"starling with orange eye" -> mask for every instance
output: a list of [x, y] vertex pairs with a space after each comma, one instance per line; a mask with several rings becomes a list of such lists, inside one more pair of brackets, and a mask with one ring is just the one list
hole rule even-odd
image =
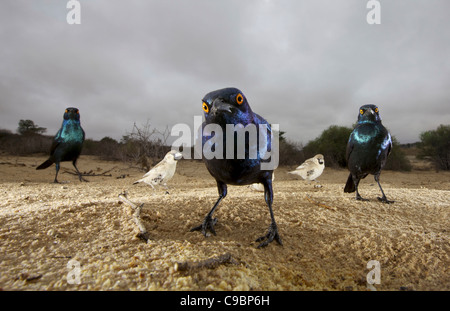
[[370, 174], [374, 175], [375, 181], [377, 182], [382, 194], [378, 199], [382, 202], [387, 203], [393, 203], [393, 201], [388, 200], [381, 186], [379, 179], [382, 170], [392, 149], [392, 141], [391, 136], [387, 129], [383, 126], [379, 113], [379, 109], [374, 105], [365, 105], [360, 107], [357, 123], [349, 138], [346, 151], [347, 165], [350, 173], [343, 191], [349, 193], [356, 191], [356, 200], [368, 201], [362, 198], [358, 190], [359, 181]]
[[55, 162], [56, 168], [56, 174], [54, 179], [54, 183], [58, 183], [57, 177], [60, 167], [60, 162], [67, 161], [71, 161], [76, 170], [80, 181], [88, 181], [83, 178], [76, 165], [76, 162], [81, 152], [85, 137], [85, 133], [80, 124], [80, 116], [78, 108], [69, 107], [64, 112], [62, 125], [53, 140], [50, 152], [50, 155], [48, 159], [36, 168], [38, 170], [47, 168]]
[[[262, 150], [271, 150], [271, 128], [268, 122], [261, 116], [253, 112], [243, 93], [237, 88], [225, 88], [208, 93], [203, 98], [202, 105], [205, 121], [202, 125], [203, 130], [208, 125], [218, 125], [222, 130], [223, 139], [217, 139], [214, 144], [222, 144], [223, 156], [210, 158], [203, 156], [203, 160], [209, 173], [215, 178], [218, 188], [219, 198], [199, 226], [194, 227], [190, 231], [201, 231], [206, 238], [208, 231], [216, 235], [215, 226], [218, 219], [212, 217], [218, 205], [227, 196], [227, 185], [249, 185], [255, 183], [261, 183], [264, 188], [264, 197], [270, 213], [271, 221], [267, 234], [255, 240], [260, 243], [257, 248], [265, 247], [274, 240], [282, 245], [272, 208], [273, 199], [272, 178], [273, 170], [261, 170], [261, 163], [267, 160]], [[259, 131], [266, 126], [267, 134], [266, 148], [257, 148], [257, 141], [248, 138], [245, 143], [245, 157], [230, 157], [226, 154], [227, 144], [233, 142], [236, 152], [237, 138], [236, 132], [233, 140], [227, 140], [226, 126], [239, 124], [245, 127], [255, 125], [259, 138]], [[202, 134], [202, 147], [208, 147], [211, 139], [216, 133], [210, 135]], [[252, 150], [258, 149], [257, 157], [250, 156]]]

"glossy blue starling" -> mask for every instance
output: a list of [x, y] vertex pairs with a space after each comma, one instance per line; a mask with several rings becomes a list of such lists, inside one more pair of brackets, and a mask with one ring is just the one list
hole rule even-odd
[[350, 173], [343, 192], [351, 193], [356, 191], [356, 200], [368, 201], [361, 197], [358, 191], [358, 187], [360, 180], [364, 178], [369, 174], [373, 175], [382, 193], [382, 197], [377, 199], [385, 203], [392, 203], [393, 201], [388, 201], [379, 181], [380, 174], [392, 149], [392, 143], [391, 136], [387, 129], [382, 125], [381, 118], [379, 114], [379, 108], [374, 105], [365, 105], [360, 107], [357, 123], [349, 138], [346, 151], [346, 156], [348, 168]]
[[[218, 133], [202, 133], [203, 160], [209, 173], [215, 178], [218, 188], [219, 198], [204, 219], [202, 224], [191, 229], [191, 231], [200, 231], [207, 237], [207, 230], [216, 236], [214, 227], [218, 219], [212, 217], [214, 212], [221, 201], [227, 194], [227, 184], [234, 185], [249, 185], [255, 183], [261, 183], [264, 187], [264, 197], [270, 212], [271, 222], [267, 234], [257, 239], [256, 242], [260, 242], [258, 248], [266, 246], [274, 240], [282, 245], [272, 208], [273, 197], [272, 180], [272, 170], [263, 170], [260, 165], [267, 160], [264, 150], [272, 150], [271, 127], [265, 119], [253, 112], [245, 96], [238, 88], [226, 88], [211, 92], [205, 95], [202, 102], [205, 120], [202, 125], [203, 132], [209, 124], [221, 128], [222, 139], [217, 138], [211, 143], [213, 137]], [[227, 125], [241, 125], [247, 128], [253, 125], [259, 138], [259, 131], [263, 131], [261, 137], [267, 136], [258, 142], [265, 146], [257, 145], [258, 141], [251, 139], [249, 135], [244, 147], [239, 145], [237, 132], [229, 133], [235, 137], [227, 137]], [[205, 148], [212, 151], [223, 150], [223, 154], [212, 157], [205, 156]], [[237, 155], [240, 146], [244, 152], [239, 156]], [[231, 146], [233, 152], [228, 151]]]
[[44, 169], [50, 166], [54, 163], [56, 164], [56, 174], [54, 179], [54, 183], [58, 183], [57, 177], [60, 167], [60, 162], [65, 161], [71, 161], [78, 174], [80, 181], [88, 181], [83, 178], [76, 165], [76, 162], [81, 152], [83, 143], [85, 138], [85, 133], [80, 124], [80, 117], [79, 110], [76, 108], [70, 107], [65, 110], [61, 127], [55, 136], [52, 143], [49, 158], [35, 169], [37, 170]]

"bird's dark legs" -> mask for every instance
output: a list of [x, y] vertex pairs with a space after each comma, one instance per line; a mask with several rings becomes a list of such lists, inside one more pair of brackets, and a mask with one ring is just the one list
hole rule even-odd
[[60, 167], [60, 163], [56, 162], [55, 164], [56, 168], [56, 172], [54, 180], [54, 183], [59, 183], [57, 179], [58, 174]]
[[210, 211], [206, 216], [202, 224], [198, 226], [191, 228], [190, 231], [201, 231], [204, 236], [206, 237], [207, 235], [207, 231], [209, 231], [215, 235], [216, 235], [216, 231], [215, 233], [214, 227], [217, 222], [217, 218], [212, 219], [212, 216], [215, 210], [223, 198], [225, 198], [227, 194], [227, 185], [220, 182], [217, 182], [218, 189], [219, 193], [219, 197], [213, 207]]
[[388, 200], [383, 190], [379, 181], [379, 174], [378, 174], [374, 176], [376, 182], [377, 182], [382, 194], [382, 198], [378, 197], [378, 200], [384, 203], [391, 204], [389, 203], [393, 203], [396, 201], [392, 201]]
[[367, 199], [362, 198], [360, 194], [359, 195], [358, 187], [360, 180], [360, 179], [354, 176], [352, 177], [355, 185], [356, 193], [356, 200], [365, 201], [370, 201]]
[[265, 236], [260, 237], [255, 241], [257, 242], [261, 242], [258, 247], [259, 248], [267, 246], [270, 243], [275, 239], [280, 245], [283, 245], [280, 237], [278, 231], [277, 224], [276, 224], [272, 208], [273, 197], [273, 193], [271, 181], [268, 181], [263, 183], [265, 191], [265, 200], [269, 208], [270, 215], [271, 219], [271, 223], [269, 227], [268, 232]]
[[75, 160], [72, 162], [74, 167], [75, 167], [76, 171], [78, 174], [79, 180], [82, 181], [88, 182], [88, 180], [84, 179], [78, 169], [76, 165], [76, 160]]
[[217, 218], [212, 219], [212, 216], [216, 208], [220, 202], [224, 197], [223, 196], [219, 196], [219, 197], [212, 209], [210, 211], [205, 218], [202, 224], [198, 226], [191, 228], [190, 231], [201, 231], [204, 236], [206, 237], [207, 235], [207, 231], [210, 231], [212, 234], [216, 235], [216, 233], [214, 227], [217, 222]]

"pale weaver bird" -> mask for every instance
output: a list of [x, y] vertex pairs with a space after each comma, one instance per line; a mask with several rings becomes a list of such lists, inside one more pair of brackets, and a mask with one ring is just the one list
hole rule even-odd
[[[298, 175], [302, 177], [302, 178], [311, 182], [312, 181], [316, 181], [317, 178], [322, 174], [325, 167], [324, 155], [320, 154], [316, 154], [313, 158], [310, 158], [306, 160], [299, 166], [293, 171], [287, 172], [290, 174]], [[319, 184], [318, 187], [322, 187]]]
[[162, 161], [161, 161], [147, 172], [142, 179], [136, 181], [132, 184], [135, 184], [143, 182], [151, 186], [155, 190], [155, 186], [163, 186], [167, 191], [167, 182], [174, 176], [176, 169], [177, 161], [182, 158], [182, 154], [176, 151], [172, 150], [167, 153]]

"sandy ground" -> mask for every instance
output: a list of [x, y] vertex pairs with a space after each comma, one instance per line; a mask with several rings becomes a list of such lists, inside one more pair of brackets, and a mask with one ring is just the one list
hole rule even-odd
[[[8, 290], [369, 290], [367, 282], [368, 262], [374, 259], [380, 263], [380, 284], [373, 284], [377, 290], [450, 290], [450, 232], [450, 172], [418, 171], [404, 173], [384, 171], [381, 176], [381, 181], [388, 198], [397, 201], [390, 205], [379, 203], [376, 197], [380, 195], [378, 188], [371, 176], [362, 181], [360, 189], [362, 196], [368, 198], [370, 202], [356, 202], [353, 194], [342, 193], [348, 171], [327, 168], [319, 179], [323, 188], [318, 188], [286, 173], [291, 167], [280, 167], [275, 171], [274, 192], [274, 212], [284, 246], [273, 243], [262, 249], [257, 249], [255, 239], [265, 233], [270, 222], [269, 212], [261, 192], [252, 191], [247, 187], [229, 186], [228, 196], [222, 202], [215, 214], [219, 220], [216, 226], [217, 235], [206, 238], [199, 232], [189, 232], [190, 228], [200, 223], [218, 197], [215, 182], [201, 162], [180, 160], [174, 179], [170, 182], [170, 195], [162, 189], [155, 191], [143, 184], [131, 185], [145, 173], [118, 162], [108, 162], [85, 156], [80, 157], [78, 164], [81, 171], [99, 173], [111, 170], [111, 176], [86, 177], [90, 182], [81, 184], [76, 176], [61, 172], [58, 179], [65, 184], [53, 184], [54, 166], [42, 171], [34, 170], [46, 157], [13, 157], [2, 155], [0, 159], [0, 289]], [[131, 208], [117, 198], [125, 189], [131, 201], [144, 204], [141, 217], [151, 237], [147, 243], [136, 237], [138, 230], [133, 221]], [[61, 167], [72, 171], [71, 163], [65, 162]]]

